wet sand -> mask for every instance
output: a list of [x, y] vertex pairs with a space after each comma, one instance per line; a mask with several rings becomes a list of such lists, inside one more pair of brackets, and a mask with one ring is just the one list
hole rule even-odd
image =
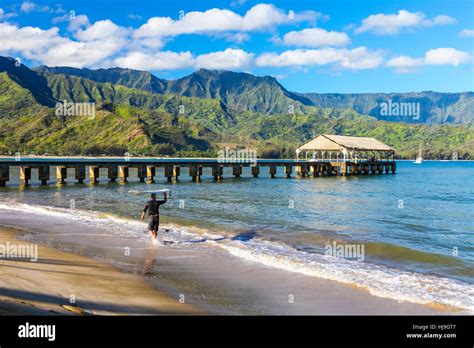
[[[204, 311], [190, 304], [180, 303], [178, 298], [171, 297], [151, 286], [141, 277], [123, 272], [105, 263], [85, 257], [53, 249], [39, 244], [38, 249], [38, 261], [32, 261], [26, 258], [0, 258], [0, 315], [122, 315], [199, 314], [204, 314]], [[0, 244], [31, 245], [33, 244], [15, 239], [19, 231], [0, 227]], [[75, 304], [71, 303], [71, 299], [75, 299]]]
[[[75, 238], [68, 233], [67, 240], [61, 240], [59, 245], [71, 245], [72, 240], [80, 238], [81, 244], [75, 244], [72, 249], [74, 253], [60, 251], [43, 244], [39, 246], [39, 262], [11, 260], [0, 260], [0, 314], [69, 314], [69, 310], [60, 306], [68, 303], [70, 295], [76, 295], [77, 306], [92, 314], [198, 314], [203, 313], [241, 315], [415, 315], [455, 314], [454, 309], [422, 305], [373, 296], [364, 289], [314, 277], [310, 277], [269, 267], [216, 252], [209, 256], [209, 248], [203, 248], [198, 244], [179, 250], [167, 247], [143, 248], [115, 236], [99, 234], [99, 230], [89, 236], [80, 232]], [[23, 221], [23, 229], [20, 233], [0, 228], [0, 243], [15, 242], [15, 236], [22, 238], [16, 243], [24, 243], [24, 237], [37, 230], [42, 236], [47, 230], [50, 237], [56, 228], [37, 225], [38, 221], [17, 219], [16, 222]], [[130, 245], [132, 257], [124, 257], [119, 245]], [[77, 255], [97, 254], [98, 250], [102, 253], [101, 260]], [[186, 303], [178, 303], [182, 295]]]

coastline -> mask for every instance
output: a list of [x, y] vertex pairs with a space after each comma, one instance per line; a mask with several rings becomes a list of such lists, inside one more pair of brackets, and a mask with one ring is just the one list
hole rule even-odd
[[[374, 296], [363, 288], [316, 277], [308, 277], [233, 257], [221, 257], [216, 254], [211, 257], [201, 250], [194, 250], [190, 256], [183, 251], [179, 254], [166, 248], [159, 251], [141, 250], [134, 251], [138, 260], [130, 270], [115, 264], [112, 257], [101, 260], [82, 256], [81, 248], [75, 249], [73, 253], [60, 251], [40, 243], [39, 262], [24, 262], [0, 259], [1, 270], [0, 287], [8, 290], [7, 295], [0, 296], [0, 314], [72, 314], [60, 305], [68, 304], [69, 295], [76, 294], [76, 305], [86, 311], [81, 314], [116, 315], [205, 314], [302, 315], [440, 315], [463, 314], [459, 309], [441, 305], [424, 305]], [[24, 244], [24, 235], [32, 231], [31, 227], [20, 231], [0, 227], [0, 244], [8, 241]], [[149, 277], [137, 268], [150, 265], [154, 277]], [[181, 292], [186, 294], [186, 304], [179, 303], [178, 297]], [[289, 296], [294, 297], [294, 301], [288, 301]], [[48, 229], [42, 226], [43, 231]]]
[[[178, 299], [173, 298], [147, 284], [145, 280], [138, 276], [122, 272], [107, 264], [93, 259], [70, 253], [63, 252], [40, 244], [38, 250], [38, 261], [18, 258], [0, 258], [0, 315], [174, 315], [197, 315], [206, 313], [192, 304], [179, 303]], [[21, 231], [0, 226], [0, 244], [32, 245], [32, 243], [16, 240]], [[75, 305], [71, 303], [71, 298], [75, 298]]]

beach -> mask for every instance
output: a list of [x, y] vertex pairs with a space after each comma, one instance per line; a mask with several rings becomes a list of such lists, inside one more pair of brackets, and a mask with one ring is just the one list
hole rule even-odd
[[[0, 259], [1, 278], [0, 313], [4, 315], [163, 315], [240, 314], [271, 314], [288, 315], [305, 313], [310, 314], [452, 314], [457, 312], [453, 308], [416, 305], [373, 296], [363, 289], [310, 277], [294, 276], [288, 272], [275, 270], [235, 259], [221, 258], [216, 266], [216, 260], [197, 253], [191, 262], [176, 262], [172, 265], [151, 265], [149, 259], [143, 258], [144, 271], [138, 271], [140, 265], [130, 270], [118, 269], [105, 262], [68, 252], [64, 252], [44, 245], [38, 245], [38, 261], [11, 259]], [[0, 228], [0, 244], [29, 243], [19, 238], [27, 231], [8, 228]], [[180, 292], [192, 298], [193, 304], [180, 303]], [[170, 278], [177, 280], [174, 290], [170, 288]], [[70, 303], [71, 296], [75, 297], [75, 305]], [[225, 271], [232, 268], [232, 274]]]
[[[39, 259], [33, 262], [27, 259], [0, 259], [0, 315], [150, 315], [173, 314], [203, 314], [203, 311], [191, 305], [183, 303], [155, 289], [140, 277], [122, 272], [104, 263], [78, 255], [67, 253], [41, 245], [38, 249]], [[12, 229], [0, 228], [0, 244], [10, 243], [15, 244], [20, 242], [15, 238], [20, 232]], [[21, 241], [21, 243], [32, 244]], [[75, 303], [71, 303], [72, 298]]]

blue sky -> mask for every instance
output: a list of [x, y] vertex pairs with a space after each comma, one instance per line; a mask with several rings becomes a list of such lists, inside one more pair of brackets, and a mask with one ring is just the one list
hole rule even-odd
[[473, 63], [474, 49], [474, 2], [469, 0], [414, 0], [406, 1], [384, 0], [253, 1], [237, 0], [217, 1], [205, 0], [193, 1], [185, 0], [135, 1], [115, 0], [79, 1], [2, 1], [0, 3], [0, 55], [19, 57], [26, 65], [72, 66], [94, 68], [117, 66], [150, 71], [162, 78], [178, 78], [201, 68], [233, 70], [274, 76], [289, 90], [300, 92], [399, 92], [431, 90], [445, 92], [474, 91]]

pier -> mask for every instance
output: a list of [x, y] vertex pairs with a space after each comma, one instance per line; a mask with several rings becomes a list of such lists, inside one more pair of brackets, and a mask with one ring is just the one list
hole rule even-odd
[[76, 183], [82, 184], [88, 179], [90, 183], [97, 183], [100, 176], [100, 169], [105, 167], [107, 174], [106, 178], [111, 182], [127, 182], [130, 169], [136, 168], [139, 181], [151, 183], [155, 182], [159, 168], [166, 181], [170, 182], [182, 180], [186, 176], [193, 182], [199, 182], [205, 169], [217, 181], [224, 179], [224, 168], [230, 167], [233, 178], [240, 178], [243, 174], [244, 169], [255, 178], [265, 175], [271, 178], [276, 178], [278, 166], [284, 168], [283, 177], [290, 178], [294, 175], [301, 177], [315, 177], [396, 173], [396, 162], [388, 160], [378, 161], [361, 160], [356, 162], [350, 161], [322, 161], [283, 159], [259, 159], [254, 163], [245, 163], [228, 161], [224, 163], [216, 159], [206, 158], [120, 158], [56, 157], [0, 157], [0, 186], [5, 186], [10, 179], [10, 168], [15, 166], [19, 168], [20, 181], [22, 185], [28, 185], [32, 178], [32, 171], [37, 171], [40, 185], [47, 185], [51, 183], [64, 184], [72, 169], [74, 179]]
[[[154, 183], [160, 168], [167, 182], [180, 181], [187, 171], [190, 182], [200, 182], [204, 170], [208, 170], [216, 182], [224, 178], [224, 168], [231, 167], [231, 175], [236, 178], [240, 178], [243, 174], [243, 168], [250, 168], [250, 173], [255, 179], [264, 174], [274, 179], [278, 173], [277, 168], [282, 167], [284, 177], [291, 178], [293, 174], [302, 178], [313, 177], [357, 175], [396, 174], [396, 163], [394, 157], [394, 149], [372, 138], [366, 138], [330, 135], [319, 135], [296, 149], [296, 159], [256, 159], [226, 158], [195, 158], [121, 157], [68, 157], [30, 156], [0, 157], [0, 186], [5, 186], [10, 179], [10, 167], [19, 167], [19, 176], [21, 185], [28, 185], [32, 177], [32, 171], [37, 170], [40, 185], [48, 185], [51, 181], [51, 173], [55, 173], [54, 177], [57, 184], [65, 184], [69, 172], [73, 171], [75, 182], [81, 184], [88, 179], [90, 183], [98, 183], [100, 175], [100, 169], [107, 169], [107, 179], [111, 182], [118, 181], [124, 183], [128, 181], [130, 169], [137, 169], [137, 176], [140, 182]], [[299, 159], [302, 154], [306, 157]]]

